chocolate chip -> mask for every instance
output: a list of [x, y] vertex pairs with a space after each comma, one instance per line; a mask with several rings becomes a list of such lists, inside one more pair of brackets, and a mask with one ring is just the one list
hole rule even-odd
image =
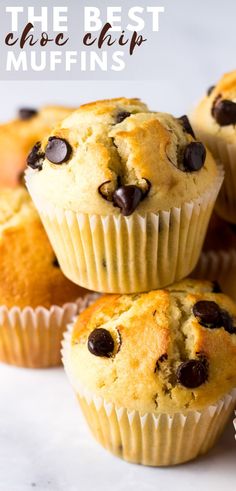
[[103, 198], [108, 201], [112, 201], [113, 199], [114, 188], [114, 184], [111, 183], [113, 182], [109, 180], [104, 182], [98, 187], [98, 191], [99, 193], [102, 197]]
[[27, 158], [27, 165], [33, 169], [42, 170], [42, 166], [44, 157], [45, 156], [43, 152], [41, 150], [40, 152], [41, 144], [40, 142], [37, 142], [32, 149], [30, 153]]
[[187, 361], [180, 364], [177, 371], [177, 381], [183, 386], [187, 388], [193, 389], [198, 387], [205, 383], [208, 378], [208, 362], [204, 359], [200, 360], [192, 359]]
[[56, 257], [53, 261], [53, 266], [57, 268], [61, 267], [60, 266], [58, 261]]
[[95, 328], [90, 334], [88, 338], [88, 349], [93, 355], [101, 357], [111, 357], [112, 353], [114, 349], [114, 341], [109, 331], [103, 328]]
[[72, 152], [72, 148], [70, 144], [65, 139], [53, 136], [54, 137], [49, 137], [45, 152], [46, 158], [51, 162], [58, 165], [68, 161]]
[[36, 109], [30, 108], [22, 108], [18, 110], [18, 115], [21, 120], [28, 120], [37, 115], [38, 111]]
[[213, 293], [222, 293], [221, 287], [220, 286], [218, 282], [217, 281], [213, 281], [212, 284], [213, 287], [212, 290]]
[[121, 111], [123, 112], [119, 112], [116, 116], [116, 124], [118, 124], [125, 120], [127, 118], [131, 115], [131, 113], [126, 111]]
[[114, 205], [119, 207], [121, 209], [121, 213], [125, 216], [129, 216], [130, 215], [134, 212], [141, 200], [142, 200], [143, 196], [141, 189], [134, 185], [126, 185], [128, 186], [123, 186], [116, 190], [113, 195], [113, 199]]
[[229, 313], [227, 311], [223, 310], [221, 310], [222, 327], [230, 334], [236, 334], [236, 328], [234, 325], [233, 320]]
[[213, 85], [209, 87], [207, 91], [207, 96], [210, 96], [214, 89], [215, 89], [215, 85]]
[[236, 103], [230, 100], [225, 99], [223, 100], [218, 100], [218, 99], [214, 102], [212, 110], [212, 114], [214, 118], [220, 126], [225, 126], [232, 125], [236, 124]]
[[192, 172], [200, 170], [203, 166], [206, 158], [206, 150], [204, 146], [201, 142], [190, 142], [186, 147], [184, 151], [183, 160], [183, 164], [186, 172]]
[[185, 115], [182, 116], [177, 119], [182, 123], [182, 125], [183, 127], [186, 132], [187, 133], [191, 135], [194, 139], [196, 139], [195, 135], [189, 120], [187, 116]]
[[193, 313], [194, 315], [202, 326], [210, 328], [216, 328], [220, 327], [221, 323], [221, 310], [217, 303], [213, 301], [209, 301], [201, 300], [203, 301], [198, 301], [193, 307]]
[[143, 179], [145, 182], [146, 180], [146, 189], [144, 190], [142, 190], [142, 200], [146, 198], [150, 191], [151, 187], [151, 183], [148, 179], [144, 178]]

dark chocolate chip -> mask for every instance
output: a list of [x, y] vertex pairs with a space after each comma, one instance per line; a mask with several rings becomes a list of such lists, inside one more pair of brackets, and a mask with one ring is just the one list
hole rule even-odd
[[126, 185], [128, 186], [123, 186], [116, 190], [113, 195], [113, 199], [114, 205], [119, 207], [121, 209], [121, 213], [125, 216], [128, 216], [132, 214], [135, 210], [142, 199], [143, 198], [143, 194], [141, 190], [141, 189], [134, 185]]
[[37, 142], [32, 149], [30, 153], [27, 158], [27, 165], [33, 169], [42, 170], [42, 166], [44, 157], [45, 156], [43, 152], [41, 150], [40, 152], [41, 144], [40, 142]]
[[177, 381], [183, 386], [187, 388], [193, 389], [198, 387], [202, 385], [207, 381], [208, 377], [208, 364], [206, 359], [198, 360], [192, 359], [187, 361], [180, 364], [177, 370]]
[[18, 115], [21, 120], [28, 120], [37, 115], [38, 111], [36, 109], [30, 108], [22, 108], [18, 110]]
[[113, 195], [114, 187], [111, 191], [111, 189], [109, 189], [109, 183], [110, 185], [112, 181], [109, 180], [104, 182], [98, 187], [98, 191], [102, 198], [108, 201], [112, 201], [113, 199]]
[[145, 180], [147, 185], [146, 190], [143, 190], [142, 193], [142, 200], [146, 198], [150, 191], [151, 187], [151, 183], [148, 179], [144, 178], [142, 179]]
[[119, 112], [116, 116], [116, 124], [118, 124], [125, 120], [127, 118], [131, 115], [131, 113], [126, 111], [121, 111], [123, 112]]
[[177, 119], [182, 123], [182, 125], [183, 127], [186, 132], [187, 133], [191, 135], [194, 139], [196, 139], [195, 135], [189, 120], [187, 116], [185, 115], [182, 116]]
[[206, 158], [206, 150], [204, 146], [201, 142], [190, 142], [186, 147], [184, 151], [183, 159], [183, 163], [184, 167], [187, 172], [192, 172], [200, 170], [203, 166]]
[[53, 261], [53, 266], [57, 268], [61, 267], [60, 266], [58, 261], [56, 257]]
[[221, 326], [221, 310], [217, 303], [213, 301], [209, 301], [201, 300], [196, 303], [193, 307], [193, 313], [194, 315], [202, 326], [210, 328], [217, 328]]
[[96, 356], [103, 357], [111, 357], [112, 353], [114, 349], [114, 341], [109, 331], [103, 328], [95, 328], [90, 334], [88, 338], [88, 348], [91, 353]]
[[234, 325], [233, 320], [229, 313], [226, 311], [225, 310], [221, 310], [221, 317], [222, 321], [221, 324], [224, 329], [230, 334], [236, 334], [236, 328]]
[[232, 125], [236, 124], [236, 103], [230, 100], [224, 99], [219, 100], [217, 99], [214, 103], [212, 110], [212, 114], [214, 118], [220, 126], [225, 126]]
[[210, 96], [213, 91], [215, 87], [215, 85], [213, 85], [209, 87], [207, 91], [207, 96]]
[[220, 286], [218, 282], [217, 281], [213, 281], [212, 284], [213, 287], [212, 290], [213, 293], [222, 293], [221, 287]]
[[54, 137], [49, 137], [45, 152], [46, 158], [51, 162], [55, 164], [59, 165], [69, 160], [70, 157], [72, 152], [72, 148], [70, 144], [65, 139], [53, 136]]

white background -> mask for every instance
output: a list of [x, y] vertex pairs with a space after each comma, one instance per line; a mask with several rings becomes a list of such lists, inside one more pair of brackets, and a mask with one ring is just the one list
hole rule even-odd
[[[145, 491], [206, 491], [210, 489], [221, 491], [227, 487], [228, 491], [234, 491], [236, 484], [236, 445], [231, 421], [223, 438], [209, 455], [192, 463], [172, 469], [150, 469], [127, 464], [113, 457], [94, 442], [83, 420], [62, 369], [32, 371], [0, 366], [0, 491]], [[128, 82], [96, 81], [80, 82], [0, 82], [0, 117], [2, 121], [14, 116], [16, 109], [23, 106], [38, 107], [43, 104], [50, 103], [74, 105], [100, 98], [120, 96], [142, 97], [152, 109], [172, 112], [177, 115], [186, 113], [211, 84], [225, 71], [235, 68], [235, 32], [236, 0], [201, 0], [193, 2], [181, 0], [179, 14], [172, 17], [171, 24], [155, 59], [150, 60], [156, 67], [156, 81]]]
[[235, 491], [236, 479], [236, 444], [231, 420], [225, 434], [218, 444], [208, 455], [188, 464], [172, 468], [151, 468], [133, 465], [114, 457], [97, 444], [90, 434], [78, 407], [78, 404], [66, 379], [63, 369], [39, 370], [34, 371], [1, 366], [0, 372], [0, 491], [212, 491]]

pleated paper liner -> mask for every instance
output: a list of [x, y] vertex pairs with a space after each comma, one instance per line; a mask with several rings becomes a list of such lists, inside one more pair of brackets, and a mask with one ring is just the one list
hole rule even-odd
[[216, 178], [209, 189], [200, 197], [192, 201], [166, 211], [141, 215], [136, 212], [128, 217], [113, 215], [104, 216], [83, 214], [63, 209], [46, 202], [31, 187], [29, 174], [26, 180], [28, 188], [40, 214], [46, 230], [63, 272], [72, 281], [86, 288], [101, 292], [114, 293], [127, 293], [147, 291], [163, 287], [187, 276], [194, 268], [198, 260], [209, 221], [223, 178], [223, 172], [221, 168]]
[[223, 292], [228, 295], [236, 301], [236, 249], [225, 251], [211, 251], [203, 252], [200, 257], [199, 261], [194, 271], [191, 275], [193, 278], [214, 281], [216, 280], [219, 284]]
[[133, 463], [151, 466], [167, 466], [180, 464], [189, 461], [210, 450], [213, 446], [222, 432], [235, 407], [236, 401], [236, 389], [202, 411], [191, 411], [183, 413], [166, 414], [162, 413], [147, 413], [143, 414], [136, 410], [130, 411], [122, 407], [117, 407], [112, 403], [107, 403], [103, 398], [98, 397], [83, 389], [78, 382], [71, 377], [70, 362], [70, 353], [71, 329], [66, 333], [62, 353], [64, 367], [80, 404], [81, 408], [93, 435], [100, 444], [115, 455]]
[[28, 368], [43, 368], [57, 366], [61, 364], [61, 344], [68, 322], [71, 322], [74, 317], [83, 310], [96, 298], [96, 294], [90, 294], [72, 303], [68, 303], [62, 306], [53, 306], [49, 309], [40, 306], [34, 309], [30, 307], [26, 307], [22, 309], [18, 307], [13, 307], [9, 309], [5, 306], [0, 306], [0, 362]]
[[196, 127], [197, 134], [210, 150], [216, 159], [218, 159], [224, 166], [225, 172], [225, 176], [216, 204], [216, 212], [224, 219], [229, 222], [236, 223], [236, 143], [229, 143], [221, 138], [211, 135]]

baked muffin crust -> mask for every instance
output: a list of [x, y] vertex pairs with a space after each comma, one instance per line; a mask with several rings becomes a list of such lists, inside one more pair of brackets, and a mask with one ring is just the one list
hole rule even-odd
[[[236, 304], [224, 294], [214, 292], [215, 287], [212, 283], [187, 279], [168, 288], [135, 295], [111, 295], [102, 297], [79, 316], [73, 327], [71, 340], [66, 352], [66, 368], [69, 376], [75, 385], [120, 407], [143, 412], [182, 412], [201, 409], [215, 402], [236, 386]], [[109, 335], [95, 339], [99, 330], [106, 330]]]
[[197, 135], [200, 135], [204, 132], [223, 140], [224, 140], [228, 143], [234, 143], [236, 135], [236, 70], [223, 75], [214, 87], [213, 85], [200, 102], [190, 117], [192, 123]]
[[4, 305], [9, 308], [15, 306], [22, 308], [28, 306], [35, 308], [40, 305], [49, 308], [53, 305], [61, 305], [75, 300], [86, 293], [86, 290], [70, 282], [62, 273], [35, 208], [26, 190], [22, 187], [1, 190], [0, 197], [0, 305]]
[[[211, 155], [200, 142], [196, 142], [190, 124], [186, 125], [187, 118], [175, 118], [169, 114], [150, 112], [145, 104], [136, 99], [121, 98], [92, 103], [82, 106], [67, 118], [51, 133], [50, 138], [43, 139], [39, 154], [45, 154], [45, 160], [40, 159], [40, 169], [36, 162], [28, 172], [31, 188], [37, 192], [37, 186], [43, 192], [46, 199], [60, 207], [77, 212], [105, 215], [122, 213], [129, 216], [135, 209], [140, 213], [151, 211], [167, 210], [174, 206], [179, 206], [184, 202], [193, 200], [209, 189], [217, 174], [216, 164]], [[131, 204], [127, 206], [127, 199]], [[59, 156], [61, 151], [61, 163]]]

